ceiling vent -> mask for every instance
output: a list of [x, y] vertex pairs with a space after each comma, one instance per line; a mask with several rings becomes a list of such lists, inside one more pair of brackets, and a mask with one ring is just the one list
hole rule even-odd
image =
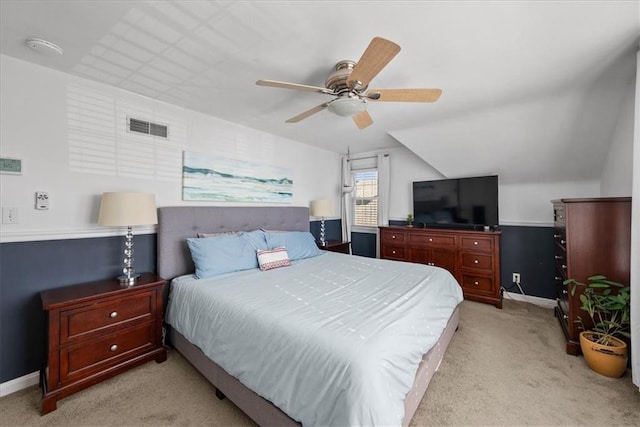
[[150, 122], [148, 121], [132, 118], [127, 118], [127, 129], [131, 132], [135, 132], [164, 138], [168, 138], [168, 126]]

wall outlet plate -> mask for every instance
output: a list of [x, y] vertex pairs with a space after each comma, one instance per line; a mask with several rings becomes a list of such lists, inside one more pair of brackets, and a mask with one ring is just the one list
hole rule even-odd
[[35, 205], [35, 209], [40, 210], [45, 210], [49, 209], [49, 196], [48, 192], [42, 191], [37, 191], [35, 194], [35, 198], [36, 202]]

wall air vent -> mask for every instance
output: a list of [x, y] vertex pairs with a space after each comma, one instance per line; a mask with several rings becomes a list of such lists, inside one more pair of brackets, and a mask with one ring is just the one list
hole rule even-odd
[[127, 118], [127, 127], [128, 131], [133, 132], [151, 135], [164, 138], [168, 138], [168, 126], [133, 118]]

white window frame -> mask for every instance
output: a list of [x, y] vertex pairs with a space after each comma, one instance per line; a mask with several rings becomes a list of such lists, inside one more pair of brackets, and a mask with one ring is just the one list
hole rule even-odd
[[[378, 225], [365, 226], [363, 225], [356, 225], [355, 217], [356, 213], [356, 200], [359, 199], [355, 197], [355, 191], [351, 198], [352, 209], [351, 216], [352, 232], [365, 233], [377, 234], [378, 230]], [[378, 168], [374, 168], [360, 169], [351, 171], [352, 178], [354, 183], [357, 183], [355, 175], [359, 173], [376, 172], [376, 178], [378, 189], [378, 193], [377, 197], [379, 202], [379, 173]], [[379, 211], [376, 210], [376, 223], [378, 220]]]

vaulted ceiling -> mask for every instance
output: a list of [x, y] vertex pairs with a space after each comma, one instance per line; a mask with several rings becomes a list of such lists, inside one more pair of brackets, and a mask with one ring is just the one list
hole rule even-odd
[[[0, 53], [97, 81], [297, 141], [342, 153], [406, 146], [447, 177], [499, 172], [503, 181], [597, 179], [620, 113], [625, 94], [633, 88], [640, 33], [639, 1], [474, 1], [265, 1], [257, 2], [153, 1], [1, 1]], [[403, 49], [372, 81], [372, 88], [442, 88], [443, 94], [436, 103], [367, 103], [367, 108], [375, 123], [360, 131], [351, 120], [324, 110], [294, 125], [284, 121], [330, 99], [322, 94], [255, 86], [256, 79], [271, 79], [321, 87], [336, 62], [345, 59], [358, 60], [372, 38], [378, 36], [397, 42]], [[43, 54], [28, 47], [25, 38], [39, 36], [64, 48], [63, 56]]]

